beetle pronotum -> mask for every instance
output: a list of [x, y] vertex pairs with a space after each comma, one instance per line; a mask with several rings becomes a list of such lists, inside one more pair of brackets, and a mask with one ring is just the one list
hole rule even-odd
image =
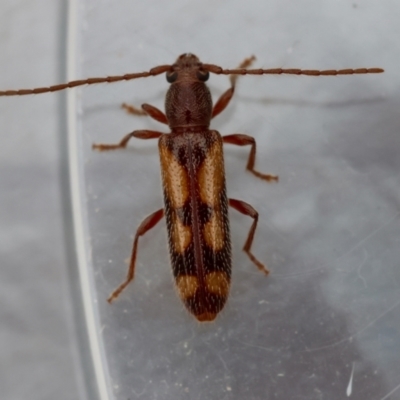
[[[251, 146], [247, 169], [257, 177], [270, 182], [279, 180], [277, 176], [261, 173], [254, 169], [256, 153], [256, 143], [253, 137], [243, 134], [220, 135], [217, 131], [209, 129], [210, 121], [227, 107], [233, 95], [238, 75], [286, 74], [316, 76], [330, 76], [375, 73], [384, 72], [381, 68], [330, 70], [271, 69], [248, 69], [255, 57], [248, 58], [236, 69], [226, 69], [210, 64], [203, 64], [194, 54], [182, 54], [173, 65], [160, 65], [146, 72], [74, 81], [45, 88], [0, 91], [0, 96], [26, 95], [52, 92], [83, 85], [135, 79], [166, 73], [167, 80], [171, 85], [166, 95], [165, 114], [154, 106], [143, 104], [140, 109], [123, 103], [123, 108], [134, 115], [147, 115], [160, 122], [169, 125], [169, 134], [150, 130], [136, 130], [128, 134], [117, 144], [93, 144], [94, 149], [104, 151], [125, 148], [132, 137], [140, 139], [158, 139], [164, 197], [164, 207], [149, 215], [140, 225], [135, 235], [129, 269], [126, 279], [107, 299], [111, 303], [133, 279], [139, 238], [156, 225], [165, 215], [168, 229], [169, 248], [173, 273], [179, 295], [188, 310], [200, 321], [213, 321], [225, 305], [229, 293], [231, 274], [231, 246], [229, 230], [228, 205], [243, 214], [252, 218], [253, 222], [243, 249], [259, 270], [268, 275], [269, 270], [250, 252], [258, 220], [258, 213], [253, 207], [243, 201], [227, 198], [224, 173], [223, 144], [227, 143], [239, 146]], [[210, 73], [230, 75], [231, 86], [213, 106], [210, 92], [206, 84]]]

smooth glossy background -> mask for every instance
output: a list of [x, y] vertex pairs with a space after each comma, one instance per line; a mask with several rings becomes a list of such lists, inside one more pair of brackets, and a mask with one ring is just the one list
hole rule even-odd
[[[0, 398], [7, 400], [76, 400], [82, 398], [82, 372], [78, 358], [78, 344], [73, 316], [69, 278], [70, 272], [65, 243], [63, 216], [65, 205], [62, 199], [62, 193], [66, 193], [67, 182], [60, 177], [65, 176], [66, 167], [65, 149], [59, 149], [66, 135], [65, 124], [65, 104], [59, 94], [38, 96], [0, 99], [0, 342]], [[5, 0], [0, 2], [0, 88], [9, 88], [41, 86], [65, 79], [65, 50], [66, 2], [56, 0], [14, 1]]]
[[[397, 25], [397, 1], [270, 1], [121, 2], [93, 1], [80, 2], [79, 65], [77, 75], [82, 77], [124, 74], [171, 62], [182, 52], [194, 52], [205, 62], [232, 68], [251, 53], [258, 57], [256, 67], [320, 68], [385, 67], [385, 75], [346, 77], [242, 77], [232, 104], [211, 125], [223, 134], [244, 133], [255, 136], [258, 144], [257, 169], [281, 176], [279, 184], [267, 184], [244, 172], [249, 150], [225, 146], [228, 195], [251, 203], [261, 214], [253, 251], [272, 270], [268, 279], [261, 275], [241, 251], [251, 221], [232, 211], [233, 284], [228, 306], [215, 323], [199, 325], [183, 308], [173, 290], [163, 223], [140, 241], [136, 280], [111, 307], [104, 300], [124, 278], [135, 230], [143, 218], [162, 205], [157, 142], [132, 141], [128, 150], [101, 154], [90, 151], [92, 142], [116, 142], [132, 129], [167, 129], [153, 120], [126, 115], [119, 107], [123, 101], [138, 105], [145, 101], [161, 108], [168, 85], [163, 77], [86, 88], [76, 93], [81, 101], [77, 114], [83, 139], [85, 192], [90, 234], [88, 241], [97, 292], [91, 294], [100, 314], [98, 331], [103, 339], [110, 389], [115, 399], [188, 399], [207, 398], [230, 399], [320, 399], [324, 398], [395, 399], [399, 396], [400, 300], [399, 252], [400, 232], [400, 136]], [[14, 243], [21, 243], [19, 252], [4, 245], [9, 266], [2, 285], [13, 290], [2, 303], [2, 324], [10, 332], [1, 351], [33, 355], [59, 386], [66, 399], [74, 398], [61, 389], [69, 377], [73, 383], [70, 340], [62, 322], [61, 275], [49, 281], [55, 262], [62, 275], [62, 262], [36, 261], [24, 245], [24, 232], [15, 231]], [[32, 165], [40, 164], [46, 172], [56, 169], [56, 151], [36, 145], [37, 156], [32, 159], [32, 144], [14, 136], [28, 129], [18, 125], [29, 120], [30, 136], [47, 146], [55, 128], [48, 125], [55, 116], [52, 96], [0, 100], [5, 132], [16, 132], [11, 140], [12, 151], [2, 151], [2, 179], [15, 213], [8, 212], [2, 235], [9, 240], [10, 227], [18, 226], [23, 210], [49, 225], [28, 224], [38, 245], [35, 255], [50, 247], [55, 257], [62, 258], [61, 229], [54, 172], [43, 185], [55, 195], [51, 202], [38, 187]], [[12, 318], [27, 321], [26, 303], [33, 307], [35, 295], [24, 303], [27, 283], [32, 272], [43, 279], [33, 287], [39, 305], [27, 315], [35, 315], [33, 325], [49, 321], [49, 340], [65, 340], [60, 347], [68, 360], [59, 368], [46, 363], [31, 336], [20, 327]], [[10, 78], [2, 78], [2, 87], [38, 86], [54, 82], [58, 77], [40, 69], [37, 76], [24, 73], [31, 63], [26, 62], [9, 69]], [[23, 188], [35, 181], [30, 193], [38, 194], [38, 209], [29, 210], [30, 202], [15, 203], [8, 190], [19, 178]], [[35, 367], [25, 371], [25, 363], [9, 354], [9, 365], [39, 383]], [[29, 59], [45, 64], [46, 59], [21, 40], [8, 51], [33, 52]], [[228, 78], [211, 76], [210, 85], [214, 99], [228, 87]], [[55, 38], [52, 47], [42, 50], [49, 58], [48, 65], [57, 65]], [[44, 314], [41, 298], [45, 292], [47, 304], [59, 304], [59, 310]], [[49, 246], [37, 234], [37, 225], [57, 245]], [[10, 399], [19, 387], [8, 383]], [[44, 345], [50, 357], [56, 350]], [[8, 16], [9, 29], [16, 26]], [[37, 29], [51, 22], [46, 18]]]

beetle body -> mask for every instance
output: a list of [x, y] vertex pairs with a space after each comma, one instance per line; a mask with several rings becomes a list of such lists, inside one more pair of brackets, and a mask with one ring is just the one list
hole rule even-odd
[[[231, 274], [231, 246], [229, 230], [228, 206], [253, 219], [243, 250], [260, 271], [268, 275], [268, 269], [250, 252], [258, 220], [258, 213], [252, 206], [240, 200], [228, 199], [226, 193], [223, 153], [223, 143], [251, 147], [246, 169], [258, 178], [271, 182], [279, 180], [277, 176], [258, 172], [254, 167], [256, 155], [256, 143], [253, 137], [243, 134], [234, 134], [222, 136], [216, 131], [209, 129], [210, 121], [225, 109], [233, 95], [238, 75], [284, 74], [314, 76], [330, 76], [375, 73], [383, 72], [381, 68], [330, 70], [272, 69], [248, 69], [255, 57], [246, 58], [237, 69], [225, 69], [212, 64], [204, 64], [193, 54], [188, 53], [180, 56], [173, 65], [161, 65], [144, 72], [100, 78], [90, 78], [42, 88], [0, 91], [0, 96], [11, 96], [47, 93], [83, 85], [143, 78], [166, 73], [167, 80], [171, 85], [167, 93], [165, 102], [166, 114], [150, 104], [143, 104], [141, 109], [123, 103], [123, 108], [134, 115], [146, 115], [169, 126], [170, 133], [147, 130], [137, 130], [128, 134], [117, 144], [94, 144], [92, 148], [102, 151], [125, 148], [131, 138], [146, 139], [158, 138], [165, 206], [145, 218], [138, 228], [134, 240], [130, 264], [126, 280], [107, 298], [110, 303], [133, 281], [139, 238], [156, 225], [166, 215], [172, 270], [179, 296], [190, 313], [200, 321], [213, 321], [225, 304], [229, 293]], [[205, 85], [210, 73], [230, 75], [231, 86], [217, 101], [213, 107], [210, 91]]]
[[[261, 271], [268, 273], [265, 267], [251, 254], [250, 250], [258, 218], [257, 212], [249, 205], [241, 201], [227, 198], [225, 180], [223, 149], [223, 142], [239, 145], [251, 145], [252, 148], [247, 168], [260, 178], [268, 180], [277, 180], [276, 176], [262, 174], [254, 170], [255, 148], [255, 140], [247, 135], [231, 135], [222, 137], [217, 131], [209, 129], [210, 121], [226, 107], [232, 97], [236, 78], [231, 80], [231, 88], [224, 93], [213, 108], [211, 95], [205, 83], [209, 77], [209, 71], [204, 68], [197, 57], [191, 54], [182, 54], [172, 66], [160, 66], [155, 73], [166, 72], [166, 79], [171, 85], [166, 95], [165, 113], [150, 105], [143, 103], [141, 111], [132, 106], [123, 105], [132, 114], [147, 115], [169, 126], [170, 134], [146, 130], [133, 132], [124, 137], [118, 145], [97, 144], [94, 148], [101, 151], [125, 147], [131, 137], [146, 139], [159, 138], [159, 150], [161, 166], [164, 201], [164, 208], [157, 211], [146, 218], [139, 227], [136, 234], [127, 279], [112, 294], [108, 300], [113, 302], [133, 278], [139, 237], [149, 230], [165, 215], [167, 225], [169, 249], [173, 275], [178, 293], [186, 308], [198, 321], [213, 321], [225, 305], [229, 293], [231, 276], [231, 245], [229, 228], [228, 209], [229, 205], [254, 219], [244, 250]], [[252, 60], [247, 59], [242, 65], [247, 66]]]
[[225, 304], [229, 291], [231, 271], [231, 247], [229, 234], [228, 201], [226, 194], [222, 140], [218, 132], [208, 130], [212, 112], [212, 101], [210, 92], [204, 82], [209, 73], [199, 72], [198, 59], [194, 56], [185, 55], [177, 61], [177, 66], [167, 77], [171, 84], [166, 96], [166, 116], [172, 133], [160, 137], [159, 142], [164, 201], [164, 208], [168, 233], [169, 248], [173, 274], [179, 295], [188, 310], [200, 321], [212, 321]]

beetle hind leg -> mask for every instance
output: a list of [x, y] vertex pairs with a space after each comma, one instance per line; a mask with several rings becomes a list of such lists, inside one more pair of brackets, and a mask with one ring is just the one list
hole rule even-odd
[[269, 274], [269, 270], [265, 266], [265, 265], [258, 260], [251, 252], [251, 248], [258, 220], [258, 212], [249, 204], [243, 201], [238, 200], [234, 199], [229, 199], [229, 206], [230, 206], [238, 211], [243, 214], [249, 216], [254, 219], [247, 238], [243, 250], [248, 256], [252, 262], [256, 265], [259, 270], [267, 275]]
[[133, 244], [133, 247], [130, 264], [127, 276], [124, 282], [111, 294], [107, 300], [111, 304], [121, 293], [129, 284], [134, 278], [134, 274], [137, 252], [138, 243], [139, 237], [144, 235], [148, 231], [154, 227], [162, 218], [164, 215], [164, 209], [160, 209], [155, 212], [147, 217], [140, 225], [136, 232]]

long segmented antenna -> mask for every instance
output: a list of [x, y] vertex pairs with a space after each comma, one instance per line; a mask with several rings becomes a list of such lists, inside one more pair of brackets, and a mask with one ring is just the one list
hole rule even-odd
[[53, 92], [84, 85], [88, 85], [102, 83], [108, 83], [147, 77], [151, 76], [155, 76], [170, 70], [172, 66], [170, 65], [162, 65], [151, 69], [147, 72], [135, 73], [118, 76], [113, 76], [96, 78], [92, 78], [81, 80], [77, 80], [73, 81], [63, 84], [54, 85], [54, 86], [31, 89], [12, 90], [0, 91], [0, 96], [17, 96]]
[[[290, 69], [274, 68], [276, 69], [249, 69], [243, 68], [231, 69], [227, 69], [211, 64], [200, 64], [202, 69], [218, 75], [232, 75], [231, 80], [234, 85], [235, 79], [234, 75], [261, 75], [272, 74], [279, 75], [284, 74], [314, 76], [333, 76], [344, 75], [363, 74], [382, 73], [385, 71], [380, 68], [364, 68], [352, 69], [330, 70], [312, 70]], [[16, 96], [45, 93], [59, 91], [69, 88], [73, 88], [79, 86], [103, 83], [108, 83], [120, 81], [125, 81], [159, 75], [174, 68], [174, 65], [162, 65], [153, 68], [146, 72], [127, 74], [119, 76], [114, 76], [77, 80], [62, 84], [46, 87], [31, 89], [12, 90], [0, 91], [0, 96]], [[254, 58], [245, 59], [249, 65]], [[242, 65], [246, 66], [246, 62]]]
[[359, 74], [382, 73], [385, 71], [380, 68], [364, 68], [352, 69], [330, 70], [313, 70], [291, 69], [284, 69], [280, 68], [270, 69], [247, 69], [243, 68], [235, 69], [224, 69], [218, 66], [210, 64], [203, 64], [203, 69], [215, 74], [234, 75], [254, 75], [277, 74], [303, 75], [312, 76], [327, 76], [348, 75]]

